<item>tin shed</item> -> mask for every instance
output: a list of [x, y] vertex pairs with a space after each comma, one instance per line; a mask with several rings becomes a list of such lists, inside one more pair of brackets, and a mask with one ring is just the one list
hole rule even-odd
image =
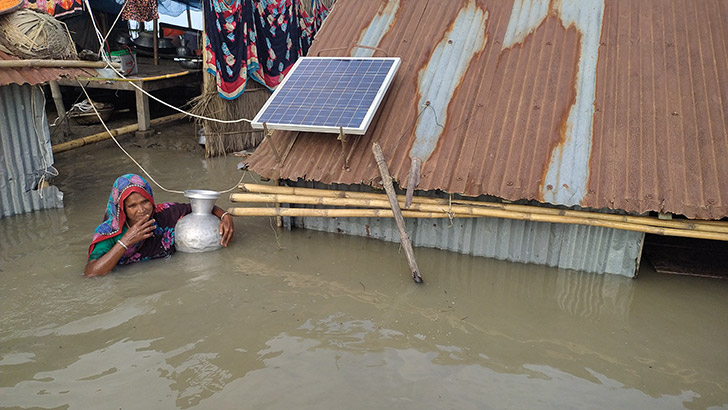
[[[249, 168], [265, 177], [284, 180], [289, 185], [364, 190], [377, 183], [377, 167], [369, 149], [376, 140], [382, 147], [392, 175], [403, 190], [409, 185], [420, 195], [466, 198], [631, 215], [672, 214], [689, 219], [719, 220], [728, 217], [728, 50], [728, 3], [723, 1], [655, 0], [634, 1], [566, 0], [559, 1], [401, 0], [361, 2], [341, 0], [337, 2], [308, 55], [349, 56], [383, 55], [400, 57], [403, 63], [367, 134], [344, 145], [332, 135], [277, 130], [248, 160]], [[436, 247], [476, 255], [585, 271], [635, 276], [645, 234], [609, 228], [490, 218], [407, 221], [414, 245]], [[292, 223], [309, 228], [398, 240], [392, 221], [381, 219], [302, 218]], [[272, 153], [271, 140], [277, 145], [282, 158]]]
[[[80, 69], [54, 68], [20, 68], [0, 67], [0, 137], [0, 218], [42, 209], [57, 208], [63, 207], [63, 193], [56, 187], [48, 184], [46, 180], [55, 174], [48, 121], [45, 110], [46, 100], [41, 85], [67, 75], [89, 75], [89, 72]], [[0, 51], [0, 61], [17, 59]]]

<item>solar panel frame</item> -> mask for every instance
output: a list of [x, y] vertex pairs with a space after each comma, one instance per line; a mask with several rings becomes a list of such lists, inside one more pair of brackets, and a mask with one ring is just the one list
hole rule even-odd
[[[287, 75], [259, 111], [251, 123], [253, 129], [262, 129], [264, 123], [270, 129], [310, 132], [339, 133], [341, 127], [346, 134], [360, 135], [365, 134], [388, 88], [393, 80], [401, 61], [399, 57], [301, 57], [296, 62]], [[362, 99], [357, 102], [353, 99], [358, 97]], [[323, 67], [325, 71], [315, 72]], [[366, 107], [360, 104], [367, 101]], [[352, 69], [366, 70], [356, 72]], [[335, 105], [331, 100], [336, 98]], [[348, 88], [354, 84], [356, 88]], [[366, 86], [366, 90], [359, 86]]]

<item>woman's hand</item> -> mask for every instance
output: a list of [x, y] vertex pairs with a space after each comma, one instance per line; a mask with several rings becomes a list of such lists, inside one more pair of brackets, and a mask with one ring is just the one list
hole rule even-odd
[[120, 240], [126, 247], [117, 242], [112, 248], [100, 258], [96, 260], [92, 260], [88, 261], [84, 272], [87, 277], [104, 275], [110, 272], [119, 261], [129, 247], [143, 240], [152, 236], [155, 228], [155, 222], [152, 218], [144, 222], [138, 222], [129, 228]]
[[219, 218], [220, 218], [219, 233], [222, 237], [220, 243], [223, 246], [227, 247], [234, 234], [234, 228], [233, 217], [227, 212], [218, 206], [214, 206], [212, 210], [212, 214]]
[[220, 244], [223, 246], [227, 247], [234, 234], [234, 225], [232, 216], [228, 213], [225, 213], [220, 220], [219, 228], [219, 232], [222, 236]]
[[130, 247], [131, 246], [152, 236], [155, 228], [155, 219], [150, 219], [144, 222], [140, 221], [131, 226], [124, 235], [121, 239], [123, 243]]

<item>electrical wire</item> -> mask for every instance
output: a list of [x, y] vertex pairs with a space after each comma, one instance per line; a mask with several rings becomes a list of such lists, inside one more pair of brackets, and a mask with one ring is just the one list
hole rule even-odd
[[[184, 194], [184, 191], [169, 189], [163, 186], [127, 151], [123, 147], [115, 137], [102, 118], [86, 89], [83, 85], [80, 80], [77, 80], [83, 92], [86, 96], [88, 103], [84, 102], [77, 104], [79, 108], [85, 111], [89, 108], [93, 110], [104, 128], [111, 138], [122, 152], [158, 187], [164, 191], [171, 193]], [[119, 77], [126, 79], [127, 77], [113, 66], [109, 55], [102, 51], [109, 35], [119, 19], [127, 2], [125, 0], [121, 10], [111, 26], [106, 36], [102, 34], [97, 25], [89, 0], [84, 0], [90, 16], [95, 33], [101, 45], [99, 50], [99, 54], [108, 67], [114, 71]], [[168, 103], [156, 97], [133, 82], [128, 82], [133, 86], [150, 98], [164, 105], [188, 116], [214, 122], [227, 123], [236, 123], [244, 121], [251, 122], [251, 120], [243, 118], [236, 120], [222, 120], [194, 114], [183, 110]], [[221, 194], [230, 192], [238, 187], [245, 177], [248, 171], [244, 170], [243, 174], [237, 184], [227, 190], [221, 191], [217, 191]], [[42, 181], [44, 176], [41, 176], [41, 183]]]
[[[41, 134], [37, 127], [39, 122], [36, 117], [38, 112], [36, 104], [37, 93], [33, 89], [31, 92], [31, 107], [33, 118], [33, 125], [34, 131], [41, 155], [43, 169], [36, 185], [38, 194], [41, 199], [43, 199], [43, 193], [42, 189], [46, 178], [47, 173], [54, 177], [60, 175], [56, 168], [52, 166], [52, 154], [49, 150], [50, 144], [44, 144], [41, 140]], [[41, 88], [41, 94], [43, 93]]]
[[[185, 191], [168, 189], [155, 180], [147, 170], [127, 151], [123, 147], [111, 132], [98, 111], [95, 104], [91, 102], [90, 105], [94, 112], [97, 116], [102, 125], [109, 135], [119, 148], [149, 179], [151, 181], [158, 187], [164, 191], [171, 193], [184, 194]], [[230, 192], [238, 187], [243, 180], [247, 172], [244, 172], [239, 181], [232, 187], [226, 190], [217, 192], [224, 193]], [[79, 81], [79, 85], [86, 96], [87, 100], [92, 101], [84, 85]]]
[[[229, 124], [244, 122], [252, 123], [252, 120], [244, 118], [233, 120], [223, 120], [200, 115], [191, 113], [168, 103], [158, 98], [142, 88], [134, 82], [130, 80], [129, 84], [150, 98], [167, 107], [191, 117], [203, 120], [220, 123]], [[105, 39], [98, 28], [90, 5], [89, 0], [84, 0], [88, 8], [94, 29], [99, 40], [102, 44]], [[107, 67], [114, 71], [119, 77], [126, 79], [127, 77], [113, 66], [109, 56], [105, 53], [100, 53], [100, 56], [107, 65]], [[110, 33], [114, 26], [112, 25], [108, 32]], [[118, 20], [118, 18], [114, 23], [115, 25]]]

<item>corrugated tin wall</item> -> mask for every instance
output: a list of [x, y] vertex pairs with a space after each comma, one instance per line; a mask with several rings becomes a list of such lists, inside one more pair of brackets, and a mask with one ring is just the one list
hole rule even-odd
[[[579, 225], [546, 223], [495, 218], [422, 219], [407, 218], [405, 223], [414, 246], [432, 247], [472, 255], [524, 263], [529, 263], [593, 273], [608, 273], [634, 277], [639, 263], [644, 237], [643, 233]], [[399, 233], [393, 218], [295, 218], [292, 223], [298, 227], [323, 231], [369, 237], [399, 243]], [[292, 186], [327, 188], [333, 187], [317, 183], [288, 183]], [[335, 185], [333, 189], [358, 190], [357, 186]]]
[[0, 87], [0, 161], [0, 218], [41, 209], [58, 208], [63, 207], [63, 195], [57, 187], [51, 186], [39, 189], [35, 189], [41, 176], [46, 175], [53, 162], [52, 150], [45, 108], [45, 97], [40, 86], [10, 84]]

